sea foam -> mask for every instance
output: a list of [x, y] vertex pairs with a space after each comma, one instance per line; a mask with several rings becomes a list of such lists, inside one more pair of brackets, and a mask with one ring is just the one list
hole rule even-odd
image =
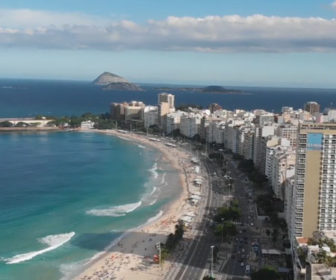
[[155, 180], [156, 178], [157, 180], [159, 173], [158, 175], [157, 169], [158, 171], [157, 162], [155, 162], [152, 168], [148, 170], [152, 173], [152, 174]]
[[86, 211], [86, 214], [94, 216], [106, 216], [117, 217], [124, 216], [127, 214], [132, 212], [141, 206], [142, 202], [140, 200], [139, 202], [115, 206], [109, 208], [99, 209], [93, 209]]
[[37, 256], [56, 249], [57, 248], [68, 242], [75, 234], [75, 232], [69, 232], [71, 233], [67, 233], [55, 235], [49, 235], [40, 239], [39, 240], [40, 243], [45, 244], [50, 246], [42, 250], [34, 251], [22, 254], [19, 254], [11, 258], [4, 259], [7, 264], [14, 264], [23, 262], [31, 259]]
[[161, 210], [160, 210], [158, 214], [153, 217], [149, 218], [146, 223], [147, 224], [153, 222], [157, 220], [162, 216], [164, 212]]

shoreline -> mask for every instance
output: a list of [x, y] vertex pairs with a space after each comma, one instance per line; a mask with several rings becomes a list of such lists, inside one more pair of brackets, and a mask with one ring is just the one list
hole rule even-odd
[[156, 216], [149, 219], [146, 223], [128, 231], [118, 239], [114, 241], [101, 252], [97, 253], [83, 268], [81, 272], [74, 273], [71, 279], [79, 280], [94, 279], [136, 279], [140, 280], [155, 279], [163, 279], [174, 261], [173, 255], [160, 266], [152, 261], [153, 254], [157, 254], [155, 244], [159, 242], [164, 244], [169, 234], [174, 232], [177, 221], [184, 215], [191, 212], [196, 215], [197, 206], [193, 206], [188, 203], [189, 185], [192, 175], [188, 173], [187, 169], [193, 166], [190, 160], [192, 155], [183, 148], [166, 146], [164, 142], [152, 141], [144, 135], [129, 133], [124, 133], [114, 130], [106, 130], [86, 129], [77, 131], [80, 132], [100, 133], [113, 136], [127, 141], [131, 141], [135, 144], [141, 144], [147, 147], [153, 148], [162, 154], [162, 160], [168, 162], [178, 173], [181, 188], [181, 192], [174, 199], [163, 206], [160, 210], [163, 213], [156, 219], [150, 220]]
[[40, 132], [47, 131], [45, 132], [58, 131], [64, 131], [64, 132], [68, 131], [57, 127], [0, 127], [0, 132]]

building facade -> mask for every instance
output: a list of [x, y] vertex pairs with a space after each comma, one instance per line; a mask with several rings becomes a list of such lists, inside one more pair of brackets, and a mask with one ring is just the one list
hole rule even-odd
[[336, 152], [336, 124], [328, 123], [323, 124], [311, 123], [301, 124], [299, 129], [295, 178], [295, 185], [293, 193], [293, 209], [291, 223], [291, 230], [293, 237], [311, 237], [315, 231], [336, 230], [336, 186], [334, 182], [336, 178], [335, 158]]

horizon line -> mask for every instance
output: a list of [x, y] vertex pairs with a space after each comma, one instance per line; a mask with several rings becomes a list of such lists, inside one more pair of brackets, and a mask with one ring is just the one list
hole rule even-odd
[[[143, 86], [149, 85], [156, 86], [154, 85], [163, 86], [170, 86], [168, 85], [174, 86], [193, 87], [220, 86], [224, 87], [253, 88], [263, 88], [267, 89], [271, 88], [278, 89], [309, 89], [330, 90], [336, 90], [336, 87], [305, 86], [303, 85], [298, 86], [290, 85], [286, 86], [282, 85], [239, 85], [235, 83], [234, 85], [229, 83], [225, 85], [219, 82], [213, 82], [193, 84], [189, 82], [136, 82], [138, 81], [132, 82], [128, 81], [131, 83], [141, 85], [145, 85]], [[86, 82], [91, 83], [95, 80], [83, 79], [74, 79], [68, 78], [70, 79], [56, 78], [36, 78], [30, 77], [26, 78], [20, 77], [21, 78], [9, 77], [0, 77], [0, 81], [9, 80], [20, 80], [35, 81], [66, 82]]]

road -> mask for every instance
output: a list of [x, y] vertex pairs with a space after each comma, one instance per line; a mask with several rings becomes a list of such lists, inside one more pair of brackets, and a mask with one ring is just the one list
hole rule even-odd
[[254, 197], [253, 191], [249, 182], [241, 172], [237, 171], [237, 167], [235, 162], [228, 158], [228, 163], [227, 167], [234, 182], [234, 196], [236, 200], [238, 200], [241, 211], [241, 216], [240, 220], [241, 224], [237, 227], [239, 232], [234, 241], [231, 252], [232, 256], [222, 271], [219, 271], [224, 274], [222, 279], [234, 280], [247, 278], [246, 267], [247, 264], [252, 265], [248, 262], [252, 254], [253, 254], [252, 243], [257, 243], [258, 239], [258, 231], [256, 227], [257, 215], [255, 209], [255, 205], [253, 201]]
[[200, 213], [197, 223], [197, 234], [191, 244], [189, 249], [183, 259], [179, 260], [177, 265], [166, 275], [165, 279], [187, 280], [194, 279], [202, 279], [203, 275], [209, 275], [211, 252], [210, 246], [215, 245], [219, 246], [218, 241], [209, 229], [209, 223], [211, 219], [211, 215], [220, 207], [233, 196], [238, 200], [242, 215], [240, 221], [241, 225], [237, 225], [239, 233], [234, 240], [231, 249], [228, 245], [226, 250], [219, 253], [220, 257], [219, 263], [215, 267], [215, 271], [216, 279], [228, 280], [249, 279], [245, 270], [248, 263], [249, 265], [249, 258], [253, 252], [252, 243], [258, 243], [258, 230], [255, 225], [257, 220], [254, 202], [253, 201], [254, 195], [251, 185], [242, 173], [237, 170], [236, 164], [231, 158], [227, 158], [228, 162], [227, 169], [234, 182], [233, 194], [225, 184], [221, 168], [214, 162], [204, 157], [203, 163], [207, 170], [209, 179], [209, 185], [207, 191], [207, 199], [202, 206], [203, 212]]
[[203, 213], [200, 217], [197, 226], [197, 231], [198, 233], [194, 239], [184, 259], [180, 261], [179, 265], [168, 274], [164, 279], [177, 279], [179, 280], [200, 279], [202, 275], [207, 274], [210, 268], [209, 259], [211, 252], [210, 246], [214, 245], [214, 240], [216, 240], [212, 233], [209, 229], [210, 215], [214, 213], [215, 209], [223, 205], [223, 203], [229, 194], [228, 192], [223, 192], [222, 184], [223, 185], [221, 176], [218, 176], [220, 171], [217, 165], [207, 158], [203, 157], [203, 162], [208, 174], [209, 184], [207, 188], [207, 199], [204, 205], [202, 205]]

